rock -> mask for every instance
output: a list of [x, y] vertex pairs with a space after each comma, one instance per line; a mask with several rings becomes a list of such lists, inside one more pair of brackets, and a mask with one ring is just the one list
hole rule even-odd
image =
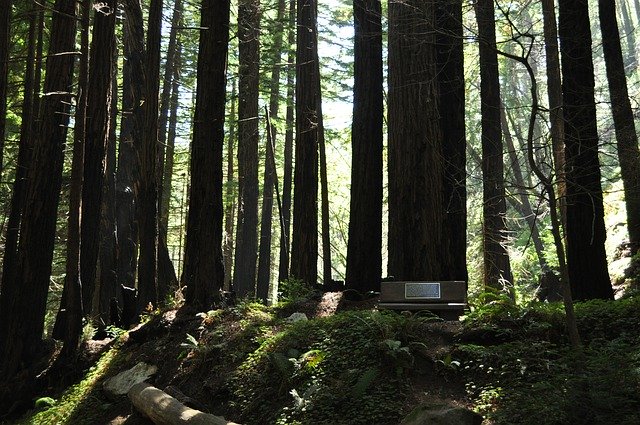
[[308, 319], [305, 313], [295, 312], [288, 317], [284, 319], [285, 321], [289, 323], [293, 323], [301, 321], [307, 321]]
[[103, 385], [104, 391], [111, 397], [116, 399], [127, 394], [133, 385], [145, 381], [157, 372], [157, 367], [143, 362], [140, 362], [133, 367], [114, 376], [106, 380]]
[[439, 404], [425, 403], [415, 408], [401, 423], [401, 425], [481, 425], [483, 420], [482, 416], [470, 410], [464, 408], [443, 404]]

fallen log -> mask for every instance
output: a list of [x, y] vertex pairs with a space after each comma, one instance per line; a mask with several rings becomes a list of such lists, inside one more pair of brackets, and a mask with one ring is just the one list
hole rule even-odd
[[235, 423], [227, 421], [222, 417], [209, 414], [187, 407], [160, 389], [156, 388], [145, 382], [141, 382], [133, 386], [128, 392], [128, 396], [135, 408], [145, 416], [158, 425], [180, 425], [184, 424], [193, 425], [239, 425]]

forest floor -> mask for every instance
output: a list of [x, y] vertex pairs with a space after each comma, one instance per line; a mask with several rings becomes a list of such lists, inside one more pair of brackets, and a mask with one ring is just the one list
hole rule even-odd
[[[241, 303], [229, 309], [197, 312], [184, 308], [155, 312], [134, 330], [100, 341], [86, 341], [73, 386], [53, 385], [35, 401], [41, 406], [18, 419], [4, 421], [8, 424], [151, 424], [133, 408], [127, 397], [109, 398], [101, 384], [108, 378], [141, 362], [158, 366], [158, 371], [149, 381], [160, 390], [172, 386], [188, 397], [191, 407], [244, 424], [396, 424], [422, 403], [465, 407], [484, 415], [486, 424], [640, 423], [640, 296], [611, 302], [594, 301], [577, 306], [578, 321], [586, 343], [583, 355], [577, 356], [567, 346], [561, 305], [549, 304], [517, 308], [497, 298], [484, 307], [477, 309], [461, 322], [442, 321], [427, 313], [414, 314], [377, 311], [377, 300], [348, 301], [339, 293], [326, 293], [266, 307], [256, 303]], [[309, 320], [291, 322], [292, 313], [304, 313]]]

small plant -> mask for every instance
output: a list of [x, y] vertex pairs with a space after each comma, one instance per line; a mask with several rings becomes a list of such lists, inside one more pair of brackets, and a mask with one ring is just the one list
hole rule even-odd
[[312, 286], [301, 280], [293, 278], [290, 278], [279, 283], [279, 298], [283, 301], [297, 301], [310, 298], [316, 291]]

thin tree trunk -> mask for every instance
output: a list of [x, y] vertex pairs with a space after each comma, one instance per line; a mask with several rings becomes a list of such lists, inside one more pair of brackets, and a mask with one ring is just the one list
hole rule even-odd
[[618, 29], [615, 12], [615, 3], [599, 0], [599, 16], [603, 42], [603, 47], [615, 129], [619, 160], [625, 195], [629, 239], [635, 253], [640, 247], [640, 151], [638, 147], [638, 139], [634, 123], [634, 117], [629, 98]]
[[494, 4], [492, 0], [479, 0], [476, 4], [476, 16], [478, 24], [480, 57], [482, 133], [483, 183], [483, 218], [484, 286], [504, 292], [514, 297], [508, 252], [506, 248], [507, 238], [505, 189], [504, 189], [502, 132], [500, 122], [500, 89], [496, 46]]
[[235, 262], [233, 283], [236, 294], [239, 298], [255, 296], [257, 253], [258, 199], [258, 149], [259, 135], [258, 131], [259, 65], [259, 39], [260, 7], [259, 0], [240, 0], [238, 8], [239, 69], [239, 81], [238, 128], [239, 132], [238, 149], [238, 175], [239, 201], [238, 220], [235, 253]]
[[290, 227], [291, 219], [291, 202], [293, 163], [294, 118], [295, 74], [295, 49], [291, 48], [295, 43], [296, 37], [296, 0], [289, 1], [289, 21], [288, 44], [290, 48], [287, 61], [288, 66], [287, 73], [287, 102], [285, 122], [284, 165], [283, 180], [283, 209], [282, 213], [284, 231], [283, 229], [280, 245], [278, 281], [283, 281], [289, 278]]
[[3, 170], [4, 151], [5, 139], [5, 133], [7, 109], [7, 99], [8, 71], [10, 31], [12, 0], [1, 0], [0, 3], [0, 179], [2, 178]]
[[[624, 59], [624, 67], [629, 74], [633, 73], [637, 67], [635, 28], [630, 18], [627, 6], [626, 1], [622, 0], [617, 2], [618, 8], [620, 10], [623, 21], [625, 36], [627, 44], [627, 55]], [[615, 16], [616, 2], [612, 1], [606, 7], [613, 9], [613, 18], [615, 21]], [[616, 27], [615, 29], [618, 34], [617, 43], [620, 44], [620, 36], [616, 21]], [[603, 44], [607, 42], [611, 43], [611, 40], [606, 40], [604, 32], [603, 35]], [[601, 3], [599, 0], [599, 10], [602, 9]], [[612, 13], [609, 9], [608, 13]], [[613, 34], [610, 31], [609, 34]]]
[[318, 215], [317, 206], [318, 184], [318, 113], [317, 109], [319, 102], [317, 98], [318, 75], [317, 54], [317, 0], [299, 0], [297, 6], [296, 87], [296, 125], [295, 166], [293, 207], [293, 231], [291, 251], [291, 276], [312, 285], [317, 284], [318, 234]]
[[317, 92], [317, 113], [319, 164], [320, 177], [321, 205], [322, 260], [323, 268], [323, 282], [324, 290], [327, 291], [331, 289], [332, 275], [331, 246], [330, 231], [329, 203], [327, 170], [326, 147], [326, 142], [322, 109], [322, 98], [320, 78], [319, 58], [316, 54], [316, 63], [318, 67]]
[[32, 164], [28, 173], [24, 211], [20, 232], [17, 266], [14, 280], [3, 284], [0, 302], [0, 378], [12, 377], [23, 365], [30, 365], [36, 358], [44, 328], [44, 321], [56, 230], [56, 217], [62, 181], [62, 171], [72, 89], [74, 57], [68, 53], [75, 50], [75, 0], [56, 0], [51, 27], [51, 32], [44, 89], [45, 97], [42, 103], [42, 119], [34, 133], [34, 151]]
[[158, 162], [158, 175], [160, 179], [159, 184], [161, 191], [159, 195], [160, 201], [160, 208], [159, 229], [166, 242], [167, 238], [169, 207], [169, 200], [171, 196], [171, 185], [164, 182], [168, 175], [170, 179], [172, 174], [165, 172], [165, 168], [172, 168], [174, 149], [167, 144], [167, 128], [171, 103], [171, 97], [173, 90], [173, 86], [172, 81], [177, 78], [181, 52], [181, 46], [178, 46], [178, 29], [181, 24], [182, 18], [182, 0], [176, 0], [174, 4], [168, 43], [167, 48], [167, 53], [160, 102], [160, 108], [158, 124], [159, 157]]
[[267, 141], [265, 161], [262, 214], [260, 234], [259, 253], [256, 292], [257, 298], [265, 301], [267, 300], [271, 274], [271, 240], [274, 185], [276, 181], [276, 175], [274, 155], [274, 149], [276, 145], [277, 135], [276, 127], [271, 120], [277, 120], [280, 96], [280, 81], [282, 49], [285, 18], [286, 0], [278, 0], [276, 20], [275, 37], [273, 47], [273, 66], [271, 75], [269, 107], [267, 113], [270, 119], [267, 123]]
[[225, 237], [223, 247], [223, 252], [225, 271], [225, 281], [224, 286], [227, 290], [231, 290], [232, 286], [232, 275], [234, 244], [234, 228], [236, 207], [238, 199], [235, 188], [234, 165], [234, 147], [236, 139], [236, 128], [237, 118], [236, 114], [237, 96], [237, 84], [234, 78], [232, 84], [229, 131], [227, 150], [227, 173], [225, 211], [224, 215], [225, 219]]

